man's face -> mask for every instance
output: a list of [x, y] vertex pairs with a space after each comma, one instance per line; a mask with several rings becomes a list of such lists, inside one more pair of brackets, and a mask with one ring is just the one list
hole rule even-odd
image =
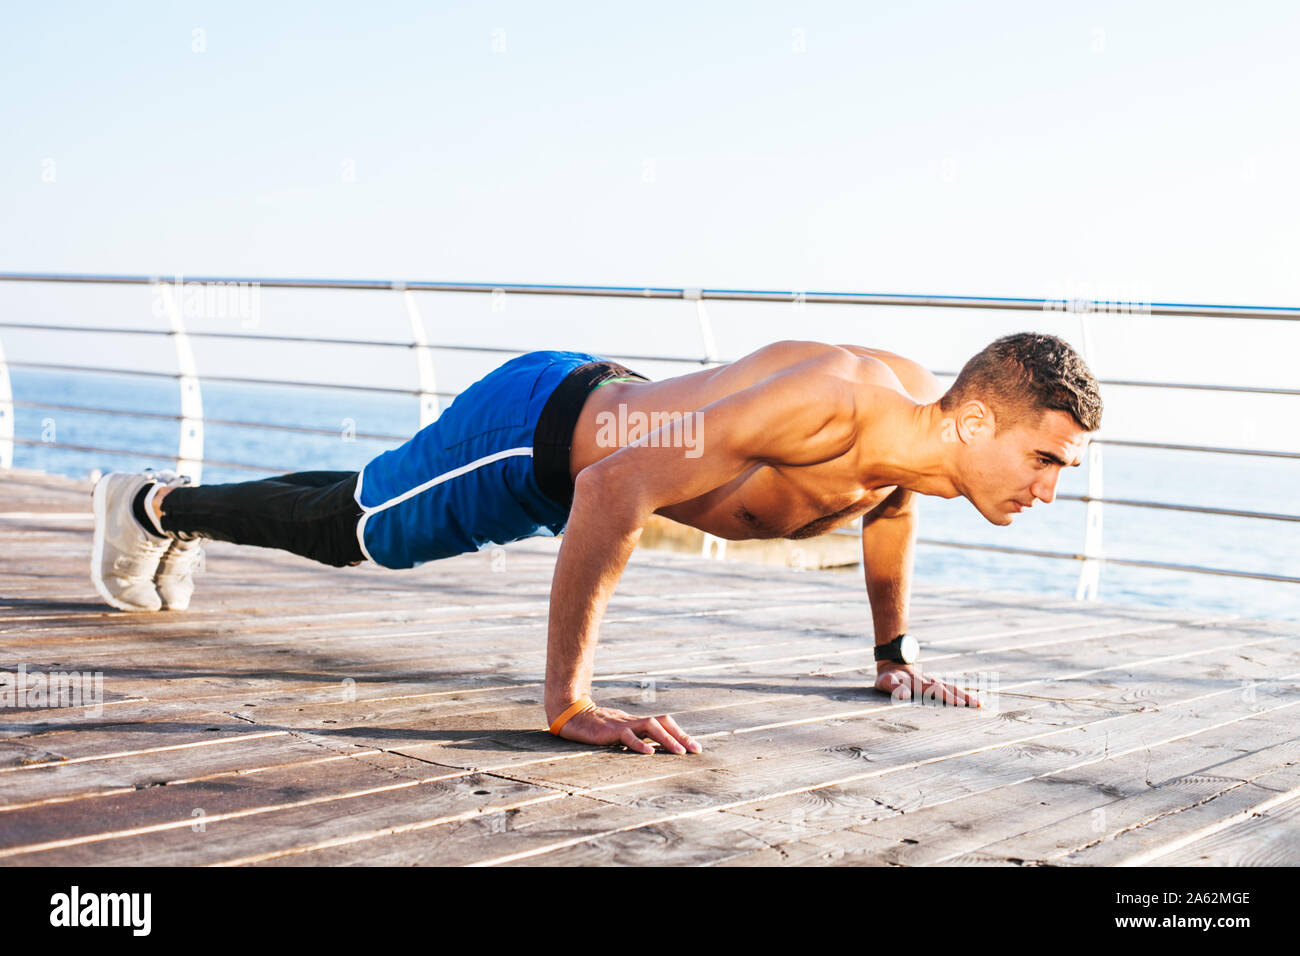
[[1068, 413], [1049, 409], [1036, 420], [1028, 418], [1009, 428], [988, 429], [986, 421], [959, 419], [958, 429], [966, 436], [962, 444], [961, 467], [963, 493], [987, 520], [996, 525], [1010, 525], [1014, 515], [1040, 501], [1047, 502], [1054, 500], [1061, 471], [1064, 467], [1078, 466], [1089, 436]]

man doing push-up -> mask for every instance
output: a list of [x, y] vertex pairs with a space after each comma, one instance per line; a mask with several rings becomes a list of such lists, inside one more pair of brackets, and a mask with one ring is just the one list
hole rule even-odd
[[564, 533], [551, 589], [544, 704], [551, 732], [571, 740], [653, 753], [655, 743], [676, 754], [701, 750], [669, 715], [638, 717], [593, 703], [589, 695], [599, 628], [607, 604], [650, 515], [658, 514], [724, 539], [806, 538], [862, 518], [863, 559], [876, 645], [876, 688], [902, 696], [925, 693], [950, 704], [979, 706], [974, 694], [924, 675], [916, 665], [916, 642], [906, 634], [918, 495], [963, 496], [989, 521], [1002, 526], [1037, 501], [1052, 502], [1061, 469], [1078, 465], [1089, 434], [1099, 428], [1102, 406], [1097, 382], [1075, 350], [1053, 335], [1022, 333], [998, 339], [969, 360], [946, 393], [918, 363], [883, 350], [803, 341], [779, 341], [730, 363], [655, 382], [594, 354], [562, 351], [532, 352], [510, 360], [459, 394], [439, 418], [401, 446], [373, 458], [360, 472], [304, 472], [242, 483], [191, 486], [172, 475], [111, 473], [94, 487], [95, 536], [90, 575], [100, 596], [121, 610], [185, 609], [191, 599], [193, 570], [202, 538], [283, 549], [337, 567], [372, 562], [398, 569], [523, 538]]

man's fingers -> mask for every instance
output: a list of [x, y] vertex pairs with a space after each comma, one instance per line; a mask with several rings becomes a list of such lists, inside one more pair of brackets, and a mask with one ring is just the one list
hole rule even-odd
[[876, 687], [881, 690], [890, 693], [893, 700], [898, 701], [910, 699], [911, 695], [911, 688], [903, 673], [896, 671], [888, 671], [878, 677]]
[[901, 670], [891, 670], [878, 674], [875, 687], [890, 694], [895, 701], [907, 701], [917, 695], [922, 702], [941, 703], [945, 705], [978, 707], [983, 706], [977, 695], [958, 686], [927, 675]]
[[875, 686], [879, 690], [890, 693], [895, 702], [910, 701], [915, 695], [920, 702], [959, 706], [982, 707], [982, 702], [978, 695], [959, 686], [921, 673], [902, 669], [883, 671], [877, 675]]
[[662, 715], [657, 718], [661, 725], [692, 753], [700, 753], [702, 749], [689, 735], [685, 733], [670, 715]]
[[[936, 680], [930, 683], [930, 688], [933, 688], [936, 695], [944, 704], [955, 706], [959, 704], [959, 691], [955, 687]], [[931, 692], [929, 688], [926, 691]]]
[[974, 693], [963, 688], [955, 688], [958, 699], [961, 705], [966, 706], [977, 707], [981, 706], [978, 696]]
[[954, 688], [958, 703], [962, 706], [978, 706], [978, 701], [975, 695], [971, 692], [963, 688], [957, 687], [954, 684]]
[[959, 693], [955, 687], [944, 683], [940, 681], [933, 681], [931, 687], [937, 687], [939, 698], [946, 704], [956, 706], [959, 702]]
[[928, 680], [927, 687], [927, 694], [938, 697], [946, 704], [957, 706], [979, 706], [978, 700], [975, 695], [955, 685], [950, 685], [938, 680]]
[[655, 752], [655, 746], [644, 738], [648, 737], [667, 751], [678, 755], [702, 752], [701, 746], [682, 730], [671, 716], [637, 718], [620, 711], [601, 708], [575, 715], [560, 732], [560, 736], [579, 742], [608, 745], [620, 743], [635, 752], [648, 755]]
[[631, 749], [642, 754], [649, 754], [653, 753], [654, 748], [642, 740], [637, 733], [630, 727], [625, 727], [620, 734], [620, 740]]
[[650, 717], [642, 720], [638, 728], [639, 732], [650, 737], [659, 743], [670, 752], [678, 754], [686, 753], [685, 747], [671, 734], [662, 726], [656, 718]]

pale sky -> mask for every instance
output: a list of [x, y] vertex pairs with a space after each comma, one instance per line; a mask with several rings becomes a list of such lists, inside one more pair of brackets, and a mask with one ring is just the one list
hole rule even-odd
[[[633, 5], [489, 3], [164, 3], [28, 5], [8, 11], [0, 48], [6, 81], [0, 89], [0, 270], [354, 277], [1034, 296], [1110, 296], [1153, 300], [1300, 306], [1300, 129], [1291, 119], [1300, 96], [1300, 8], [1288, 3], [770, 3]], [[1300, 324], [1090, 318], [1091, 364], [1104, 377], [1297, 385]], [[1076, 316], [737, 306], [715, 306], [720, 350], [732, 357], [775, 337], [811, 337], [895, 348], [938, 368], [953, 368], [997, 334], [1032, 326], [1081, 342]], [[423, 298], [433, 340], [698, 355], [693, 313], [682, 303], [518, 301], [496, 314], [485, 297]], [[1300, 447], [1296, 398], [1203, 404], [1184, 393], [1163, 404], [1116, 394], [1123, 434]], [[406, 319], [397, 296], [264, 293], [260, 331], [402, 337]], [[147, 291], [1, 286], [0, 312], [27, 321], [156, 325]], [[146, 361], [149, 352], [107, 339], [90, 347], [6, 331], [9, 357]], [[199, 359], [209, 373], [313, 367], [308, 356], [207, 345]], [[320, 355], [317, 376], [373, 380], [414, 379], [405, 357]], [[484, 370], [479, 363], [440, 357], [447, 383], [460, 386]]]

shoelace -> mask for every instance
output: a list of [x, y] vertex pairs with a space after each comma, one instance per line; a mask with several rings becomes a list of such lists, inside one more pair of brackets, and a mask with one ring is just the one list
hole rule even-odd
[[113, 566], [116, 571], [123, 572], [125, 576], [130, 577], [139, 575], [143, 576], [147, 570], [151, 575], [159, 560], [169, 547], [171, 542], [166, 540], [160, 541], [142, 540], [137, 549], [130, 553], [119, 554], [114, 561]]
[[202, 556], [202, 547], [187, 547], [172, 548], [169, 552], [160, 568], [157, 578], [176, 579], [184, 579], [191, 576]]

